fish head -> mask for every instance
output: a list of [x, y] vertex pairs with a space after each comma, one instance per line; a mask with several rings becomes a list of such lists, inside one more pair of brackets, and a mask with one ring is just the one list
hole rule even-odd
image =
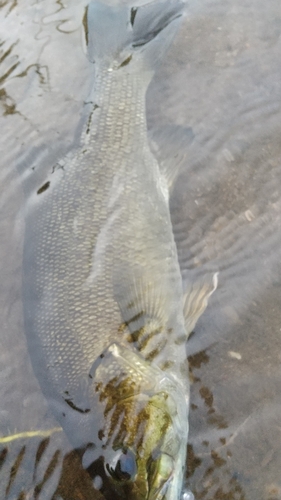
[[[129, 411], [131, 417], [127, 424], [123, 421], [126, 436], [122, 448], [117, 451], [122, 453], [115, 458], [114, 463], [106, 464], [107, 470], [115, 482], [114, 487], [116, 491], [123, 489], [126, 498], [133, 500], [159, 500], [179, 497], [172, 496], [168, 492], [173, 490], [172, 483], [178, 481], [182, 474], [184, 463], [180, 463], [181, 470], [177, 471], [179, 464], [178, 458], [181, 453], [182, 439], [181, 433], [178, 433], [173, 418], [170, 413], [170, 409], [166, 404], [169, 397], [165, 392], [156, 394], [145, 401], [142, 393], [133, 398], [132, 405]], [[181, 479], [178, 487], [181, 488]], [[119, 481], [118, 486], [115, 480]]]
[[103, 357], [103, 364], [96, 368], [94, 382], [99, 394], [99, 400], [103, 409], [102, 418], [99, 418], [100, 455], [103, 459], [106, 481], [117, 498], [135, 500], [176, 500], [180, 498], [181, 489], [184, 471], [188, 429], [186, 397], [181, 387], [171, 378], [155, 367], [150, 365], [137, 354], [115, 344], [107, 350]]

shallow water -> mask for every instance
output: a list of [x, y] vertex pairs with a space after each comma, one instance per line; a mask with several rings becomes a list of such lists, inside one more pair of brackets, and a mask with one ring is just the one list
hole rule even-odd
[[[189, 446], [187, 482], [197, 499], [281, 500], [281, 440], [280, 411], [281, 315], [280, 311], [281, 203], [281, 142], [281, 79], [280, 56], [281, 11], [278, 1], [244, 0], [190, 1], [182, 28], [149, 89], [147, 99], [148, 126], [153, 149], [160, 162], [169, 162], [177, 172], [171, 198], [171, 212], [182, 272], [185, 281], [207, 272], [219, 272], [219, 285], [187, 345], [192, 375]], [[21, 274], [25, 195], [22, 188], [24, 180], [28, 190], [40, 185], [45, 173], [76, 145], [87, 110], [87, 102], [94, 70], [84, 54], [82, 21], [86, 2], [23, 1], [19, 6], [16, 0], [0, 2], [0, 128], [1, 132], [0, 261], [1, 272], [0, 295], [1, 326], [0, 345], [0, 431], [2, 436], [16, 436], [14, 440], [0, 443], [0, 499], [52, 499], [55, 490], [64, 499], [97, 499], [101, 496], [79, 464], [79, 459], [50, 413], [31, 368], [23, 332]], [[50, 435], [28, 436], [22, 432], [51, 429]]]

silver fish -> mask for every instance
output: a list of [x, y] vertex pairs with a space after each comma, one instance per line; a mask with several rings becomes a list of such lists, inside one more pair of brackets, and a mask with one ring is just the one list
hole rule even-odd
[[174, 500], [180, 498], [184, 472], [188, 431], [189, 383], [185, 345], [188, 335], [205, 307], [216, 282], [212, 280], [192, 285], [185, 299], [170, 216], [168, 182], [148, 146], [145, 106], [146, 91], [158, 62], [172, 41], [181, 20], [184, 4], [181, 0], [161, 0], [139, 7], [94, 2], [89, 5], [87, 15], [87, 38], [89, 58], [95, 65], [95, 79], [92, 97], [92, 111], [76, 152], [52, 171], [44, 183], [28, 197], [24, 257], [24, 295], [25, 329], [34, 370], [52, 410], [75, 447], [81, 449], [83, 465], [94, 476], [101, 470], [99, 484], [106, 498], [112, 490], [115, 497], [137, 500]]

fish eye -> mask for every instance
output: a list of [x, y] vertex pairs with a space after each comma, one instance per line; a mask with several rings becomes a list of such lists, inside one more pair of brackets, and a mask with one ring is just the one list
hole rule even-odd
[[129, 450], [119, 450], [108, 465], [106, 463], [106, 469], [113, 478], [119, 481], [128, 481], [134, 479], [137, 471], [137, 466], [135, 456], [133, 452]]

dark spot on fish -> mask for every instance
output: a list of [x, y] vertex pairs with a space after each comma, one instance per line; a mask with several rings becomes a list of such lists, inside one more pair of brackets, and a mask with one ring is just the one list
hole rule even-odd
[[[105, 443], [105, 448], [110, 442], [114, 434], [114, 439], [111, 445], [114, 450], [122, 449], [125, 443], [127, 447], [135, 446], [137, 437], [138, 448], [143, 441], [147, 424], [154, 414], [157, 419], [157, 415], [161, 414], [157, 431], [159, 434], [159, 439], [163, 435], [170, 422], [171, 424], [169, 415], [163, 415], [159, 409], [163, 403], [163, 394], [156, 394], [152, 399], [147, 398], [147, 403], [143, 408], [138, 408], [136, 401], [132, 396], [139, 393], [139, 383], [136, 384], [130, 376], [125, 378], [115, 377], [106, 384], [101, 394], [101, 400], [106, 402], [106, 406], [104, 412], [104, 416], [108, 423], [108, 430], [107, 443]], [[126, 404], [120, 404], [121, 400], [126, 400]]]
[[226, 438], [220, 438], [220, 443], [221, 441], [222, 445], [225, 445], [226, 443]]
[[7, 496], [14, 481], [18, 470], [19, 469], [25, 453], [26, 448], [24, 445], [19, 452], [11, 468], [9, 481], [6, 490], [6, 494]]
[[[103, 388], [100, 394], [100, 401], [106, 400], [111, 402], [111, 408], [114, 404], [118, 403], [119, 399], [125, 398], [130, 395], [134, 394], [135, 383], [128, 377], [124, 379], [123, 374], [120, 376], [116, 376], [111, 379]], [[109, 410], [107, 406], [104, 412], [105, 416]]]
[[123, 333], [126, 328], [127, 328], [127, 324], [126, 323], [122, 323], [118, 328], [118, 333]]
[[88, 11], [88, 6], [86, 6], [82, 22], [84, 28], [85, 36], [86, 45], [88, 45], [88, 25], [87, 21]]
[[218, 455], [218, 453], [213, 450], [211, 452], [211, 456], [213, 460], [216, 467], [220, 467], [226, 464], [226, 460], [222, 458]]
[[127, 340], [129, 343], [133, 343], [138, 341], [140, 335], [141, 336], [144, 332], [145, 331], [144, 327], [141, 328], [133, 332], [127, 336]]
[[36, 471], [37, 468], [42, 456], [48, 445], [50, 441], [50, 437], [47, 438], [41, 441], [38, 447], [36, 454], [35, 463], [35, 467], [33, 475], [33, 480], [35, 479]]
[[78, 411], [80, 413], [89, 413], [90, 411], [90, 409], [86, 409], [84, 410], [80, 408], [79, 408], [69, 399], [65, 399], [65, 401], [70, 407], [76, 411]]
[[131, 7], [131, 11], [130, 22], [132, 27], [133, 27], [136, 15], [138, 8], [134, 7], [132, 9]]
[[202, 459], [198, 457], [194, 454], [193, 446], [189, 444], [188, 443], [187, 452], [187, 470], [186, 477], [188, 478], [192, 476], [197, 468], [201, 465], [202, 461]]
[[215, 469], [215, 467], [213, 466], [211, 466], [207, 468], [205, 472], [204, 477], [211, 475], [212, 475]]
[[209, 444], [209, 441], [205, 440], [203, 442], [202, 440], [202, 445], [206, 446], [206, 448]]
[[68, 392], [67, 390], [63, 392], [67, 395], [69, 395], [69, 391]]
[[65, 413], [63, 411], [62, 416], [65, 417]]
[[92, 379], [93, 379], [93, 378], [91, 374], [89, 374], [89, 378]]
[[[134, 399], [129, 399], [132, 396], [139, 390], [133, 380], [129, 377], [125, 378], [121, 377], [114, 377], [104, 386], [100, 392], [100, 401], [105, 401], [106, 404], [104, 412], [104, 417], [107, 418], [107, 415], [112, 411], [110, 417], [108, 433], [108, 442], [118, 427], [118, 432], [115, 438], [113, 445], [119, 448], [124, 441], [128, 429], [130, 429], [130, 438], [127, 442], [127, 445], [134, 444], [129, 442], [131, 438], [134, 440], [136, 435], [141, 412], [136, 414], [134, 412]], [[118, 404], [123, 399], [128, 399], [128, 401], [126, 405]]]
[[36, 500], [39, 496], [41, 491], [42, 491], [43, 487], [49, 479], [53, 473], [54, 472], [59, 460], [60, 455], [60, 451], [56, 450], [46, 470], [42, 481], [38, 484], [36, 486], [34, 490], [34, 497]]
[[42, 193], [48, 189], [50, 185], [50, 181], [47, 181], [46, 183], [37, 190], [37, 193], [38, 195]]
[[100, 382], [96, 384], [95, 388], [96, 392], [99, 392], [102, 387], [102, 383]]
[[8, 449], [6, 448], [4, 448], [0, 453], [0, 471], [2, 467], [5, 462], [6, 457], [8, 453]]
[[205, 350], [198, 352], [198, 353], [188, 357], [189, 362], [191, 369], [196, 368], [200, 368], [201, 366], [201, 364], [205, 364], [208, 363], [209, 359], [209, 356], [207, 355]]
[[190, 384], [192, 384], [196, 381], [194, 380], [195, 378], [193, 374], [189, 365], [188, 363], [189, 375], [189, 380]]
[[105, 355], [104, 354], [103, 352], [101, 355], [100, 353], [100, 358], [103, 359]]
[[126, 58], [119, 66], [119, 68], [123, 67], [129, 64], [132, 58], [132, 54]]
[[169, 360], [166, 360], [160, 367], [161, 370], [166, 370], [170, 368], [174, 365], [174, 362]]
[[198, 409], [198, 406], [196, 404], [192, 403], [191, 405], [191, 409], [194, 410]]
[[196, 383], [201, 382], [201, 379], [198, 377], [193, 376], [191, 372], [190, 371], [191, 377], [190, 375], [190, 380], [192, 383]]
[[208, 423], [210, 423], [212, 425], [216, 425], [218, 429], [224, 429], [228, 428], [228, 424], [222, 415], [220, 415], [212, 414], [212, 415], [208, 417]]
[[146, 360], [151, 361], [161, 352], [166, 345], [167, 343], [167, 339], [164, 339], [158, 346], [158, 347], [154, 349], [146, 356]]
[[[226, 465], [226, 466], [221, 473], [225, 475], [231, 473], [227, 467], [227, 462], [220, 463], [221, 458], [219, 456], [219, 463], [208, 467], [204, 474], [202, 484], [203, 482], [203, 491], [200, 492], [198, 498], [205, 498], [206, 494], [212, 489], [212, 500], [246, 500], [246, 498], [242, 488], [238, 482], [239, 477], [240, 479], [240, 474], [235, 473], [230, 477], [229, 484], [229, 488], [225, 489], [221, 487], [215, 490], [211, 487], [219, 483], [219, 478], [216, 474], [216, 469], [221, 467], [222, 465]], [[215, 460], [217, 460], [217, 454], [215, 451]], [[226, 485], [226, 481], [224, 484]]]
[[131, 318], [130, 320], [126, 321], [126, 325], [128, 326], [129, 324], [138, 320], [143, 316], [145, 315], [145, 313], [143, 310], [141, 311]]
[[103, 430], [101, 428], [98, 432], [98, 436], [101, 441], [103, 439], [105, 435]]
[[[154, 337], [162, 332], [162, 327], [158, 327], [150, 332], [146, 335], [141, 338], [139, 342], [138, 348], [140, 351], [144, 349], [147, 345], [150, 340]], [[144, 333], [144, 327], [137, 332], [134, 332], [133, 331], [132, 336], [137, 333], [138, 333], [138, 335], [135, 340], [139, 340], [139, 336]]]
[[204, 400], [205, 404], [210, 408], [212, 407], [213, 403], [213, 396], [211, 392], [208, 388], [203, 386], [199, 391], [199, 392], [201, 396]]

